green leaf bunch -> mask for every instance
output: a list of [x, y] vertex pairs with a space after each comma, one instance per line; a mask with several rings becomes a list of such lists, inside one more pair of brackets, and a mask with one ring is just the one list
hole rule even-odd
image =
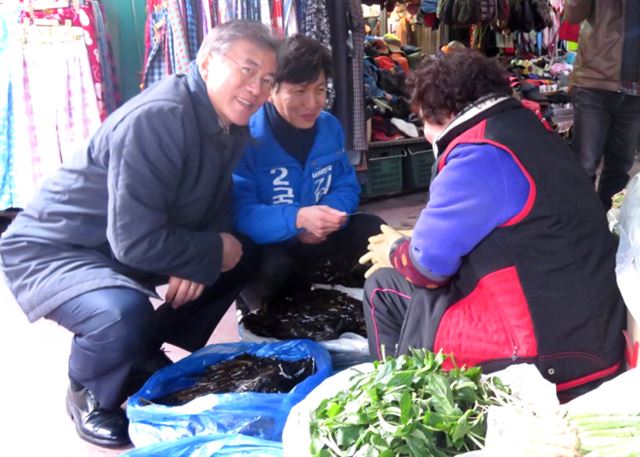
[[331, 398], [324, 399], [312, 414], [310, 426], [312, 455], [320, 457], [338, 456], [377, 457], [421, 456], [446, 457], [481, 448], [486, 432], [486, 409], [493, 401], [492, 389], [486, 389], [484, 382], [493, 382], [498, 389], [505, 389], [497, 379], [482, 381], [480, 367], [456, 368], [449, 371], [443, 370], [442, 366], [448, 356], [423, 349], [411, 349], [409, 354], [374, 362], [374, 371], [357, 374], [352, 378], [350, 387]]

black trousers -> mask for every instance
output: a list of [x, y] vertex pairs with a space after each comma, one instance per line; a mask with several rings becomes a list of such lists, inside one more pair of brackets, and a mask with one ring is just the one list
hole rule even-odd
[[[365, 283], [363, 302], [364, 311], [370, 354], [373, 358], [382, 359], [384, 355], [394, 356], [398, 355], [401, 339], [407, 330], [406, 320], [412, 306], [419, 306], [425, 313], [429, 312], [428, 306], [429, 300], [426, 295], [430, 293], [427, 289], [415, 287], [393, 268], [384, 268], [375, 272]], [[417, 332], [426, 331], [428, 329], [418, 329]], [[420, 324], [418, 321], [413, 324]], [[416, 331], [414, 328], [409, 331]]]
[[640, 96], [632, 96], [610, 91], [576, 87], [574, 94], [575, 117], [574, 121], [573, 146], [585, 171], [595, 183], [597, 170], [602, 160], [603, 166], [598, 186], [598, 194], [606, 210], [611, 207], [611, 197], [625, 187], [629, 179], [628, 174], [633, 165], [635, 152], [640, 134]]
[[[256, 257], [260, 259], [260, 264], [256, 266], [257, 276], [244, 290], [238, 300], [244, 311], [259, 308], [262, 299], [266, 297], [291, 295], [295, 293], [308, 291], [312, 282], [312, 278], [322, 264], [328, 260], [343, 261], [351, 265], [358, 265], [358, 259], [367, 252], [368, 238], [381, 232], [379, 226], [385, 223], [380, 217], [370, 214], [357, 214], [350, 217], [349, 223], [340, 230], [331, 234], [322, 244], [305, 244], [296, 239], [286, 241], [282, 243], [260, 246], [261, 255]], [[357, 285], [361, 288], [364, 283], [364, 276], [361, 284]]]
[[192, 352], [204, 346], [217, 325], [246, 283], [257, 260], [255, 256], [260, 254], [255, 245], [245, 237], [238, 236], [243, 246], [243, 256], [234, 269], [221, 274], [216, 283], [205, 289], [199, 298], [176, 309], [165, 303], [155, 310], [146, 294], [134, 289], [114, 287], [95, 290], [76, 297], [60, 306], [46, 317], [74, 333], [69, 361], [69, 374], [70, 378], [88, 388], [103, 408], [116, 409], [125, 399], [124, 387], [131, 373], [166, 342]]

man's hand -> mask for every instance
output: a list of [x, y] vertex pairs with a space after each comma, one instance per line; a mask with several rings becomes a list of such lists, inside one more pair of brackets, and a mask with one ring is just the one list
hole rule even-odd
[[299, 241], [303, 243], [304, 244], [319, 244], [325, 241], [327, 237], [318, 237], [310, 233], [305, 231], [306, 232], [301, 232], [298, 236]]
[[403, 234], [389, 226], [383, 224], [381, 227], [381, 234], [373, 236], [369, 238], [368, 252], [359, 259], [360, 264], [372, 263], [372, 267], [365, 272], [365, 278], [367, 278], [380, 268], [387, 267], [392, 267], [389, 260], [389, 255], [391, 247], [396, 240], [403, 237]]
[[316, 206], [302, 207], [298, 212], [296, 220], [296, 228], [302, 229], [318, 238], [323, 238], [336, 231], [346, 222], [348, 217], [346, 213], [334, 209], [325, 205], [316, 205]]
[[235, 267], [243, 255], [242, 244], [232, 235], [223, 231], [220, 235], [223, 246], [221, 269], [222, 273], [228, 271]]
[[173, 276], [169, 277], [169, 286], [165, 295], [165, 301], [170, 304], [172, 308], [176, 309], [188, 302], [195, 300], [201, 295], [204, 289], [204, 285], [185, 279]]

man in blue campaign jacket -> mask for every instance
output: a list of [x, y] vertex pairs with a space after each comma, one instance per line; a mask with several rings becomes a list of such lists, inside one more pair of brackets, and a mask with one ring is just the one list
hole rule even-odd
[[320, 264], [328, 260], [344, 261], [355, 267], [358, 258], [366, 249], [368, 237], [378, 232], [382, 221], [376, 216], [361, 214], [349, 216], [358, 209], [360, 188], [356, 175], [344, 149], [344, 134], [338, 119], [323, 110], [326, 99], [326, 79], [332, 71], [330, 54], [321, 44], [307, 37], [296, 35], [285, 40], [279, 54], [275, 86], [268, 103], [253, 116], [249, 125], [254, 140], [247, 148], [234, 174], [235, 220], [237, 230], [263, 246], [263, 261], [252, 293], [243, 294], [249, 303], [266, 295], [307, 290], [311, 276]]

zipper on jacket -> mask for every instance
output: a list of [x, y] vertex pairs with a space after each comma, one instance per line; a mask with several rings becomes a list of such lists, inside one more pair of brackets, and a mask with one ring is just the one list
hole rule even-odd
[[499, 310], [500, 314], [507, 333], [512, 345], [512, 350], [511, 359], [514, 363], [519, 357], [518, 353], [519, 349], [519, 346], [515, 338], [511, 328], [502, 310]]
[[517, 344], [514, 340], [511, 334], [510, 335], [510, 339], [511, 337], [513, 347], [513, 351], [511, 357], [512, 361], [516, 362], [515, 361], [518, 359], [518, 350], [519, 348]]

